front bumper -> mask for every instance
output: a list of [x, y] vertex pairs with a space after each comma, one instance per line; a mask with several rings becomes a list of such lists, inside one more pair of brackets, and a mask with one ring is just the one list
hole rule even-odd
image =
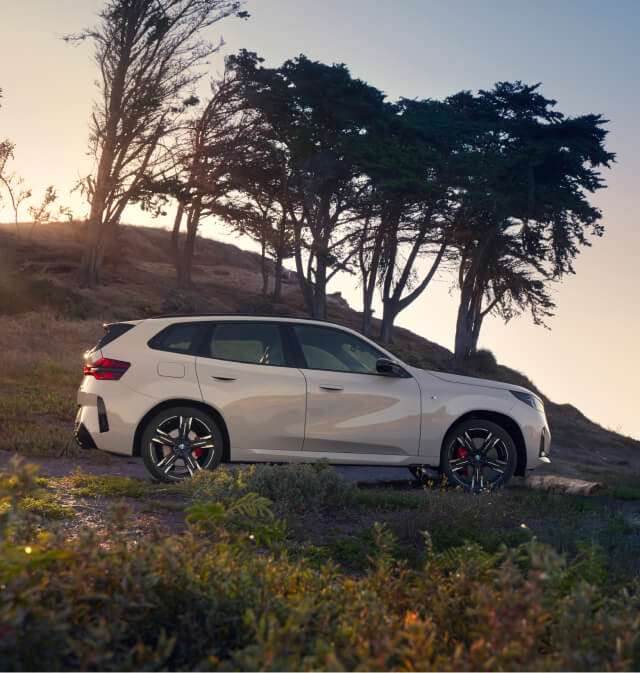
[[550, 452], [550, 434], [549, 430], [547, 426], [544, 426], [541, 432], [538, 458], [541, 462], [546, 463], [551, 463], [551, 460], [549, 456]]

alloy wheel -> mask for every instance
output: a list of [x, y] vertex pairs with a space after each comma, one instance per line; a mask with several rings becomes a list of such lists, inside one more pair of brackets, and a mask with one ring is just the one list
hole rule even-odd
[[445, 470], [454, 484], [463, 488], [477, 493], [487, 488], [492, 488], [506, 482], [512, 474], [514, 457], [512, 443], [507, 441], [502, 432], [496, 432], [496, 428], [483, 425], [462, 427], [453, 433], [446, 446], [443, 458]]
[[187, 415], [176, 415], [164, 419], [155, 427], [149, 443], [149, 457], [154, 468], [168, 480], [178, 480], [193, 476], [198, 471], [208, 466], [211, 462], [212, 456], [216, 448], [214, 433], [205, 420], [199, 417]]

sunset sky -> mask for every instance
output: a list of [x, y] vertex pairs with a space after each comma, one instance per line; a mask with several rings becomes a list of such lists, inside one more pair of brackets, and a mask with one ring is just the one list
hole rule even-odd
[[[271, 66], [302, 53], [315, 60], [346, 63], [354, 75], [381, 89], [390, 97], [442, 98], [463, 89], [491, 88], [496, 81], [518, 79], [528, 83], [542, 82], [541, 94], [558, 100], [557, 109], [568, 115], [600, 113], [610, 120], [607, 150], [617, 153], [617, 161], [605, 175], [608, 186], [592, 200], [602, 209], [606, 234], [582, 252], [575, 266], [577, 273], [555, 288], [557, 311], [549, 331], [535, 326], [526, 315], [505, 324], [497, 318], [486, 319], [479, 345], [492, 350], [500, 362], [522, 371], [555, 402], [569, 402], [605, 426], [640, 439], [639, 384], [640, 284], [640, 226], [636, 193], [640, 169], [640, 3], [633, 0], [612, 2], [535, 0], [475, 1], [383, 0], [247, 0], [250, 20], [229, 19], [212, 28], [210, 38], [224, 37], [226, 44], [211, 66], [212, 74], [221, 69], [222, 56], [244, 47], [259, 53]], [[61, 36], [95, 24], [102, 0], [2, 0], [0, 7], [0, 140], [8, 138], [17, 144], [15, 167], [40, 199], [46, 185], [53, 183], [60, 193], [60, 203], [71, 205], [79, 216], [84, 214], [87, 206], [68, 190], [91, 166], [86, 155], [88, 124], [97, 76], [90, 45], [72, 47], [61, 40]], [[458, 295], [451, 275], [442, 274], [414, 304], [399, 316], [397, 323], [447, 347], [452, 348]], [[358, 309], [361, 295], [352, 276], [333, 280], [328, 291], [339, 291]], [[205, 235], [231, 240], [221, 228], [211, 222], [202, 229]], [[134, 210], [125, 214], [125, 221], [150, 223]], [[0, 211], [0, 220], [11, 220], [10, 211]], [[170, 216], [154, 222], [169, 227]]]

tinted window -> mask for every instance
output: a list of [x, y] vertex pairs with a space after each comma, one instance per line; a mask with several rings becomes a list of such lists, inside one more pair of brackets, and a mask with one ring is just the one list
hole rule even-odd
[[198, 345], [199, 340], [203, 337], [204, 333], [210, 329], [210, 326], [205, 323], [187, 323], [185, 324], [175, 324], [168, 327], [163, 330], [149, 341], [148, 344], [151, 348], [172, 352], [189, 354], [194, 352]]
[[342, 331], [323, 327], [297, 324], [293, 327], [303, 352], [308, 368], [315, 369], [372, 374], [377, 374], [376, 367], [376, 362], [379, 357], [384, 357], [384, 354], [357, 337]]
[[135, 326], [135, 325], [124, 323], [113, 323], [104, 325], [105, 333], [94, 347], [94, 349], [100, 349], [112, 342]]
[[285, 365], [279, 327], [276, 323], [261, 323], [244, 322], [240, 323], [218, 323], [215, 328], [209, 344], [208, 355], [213, 358], [254, 364], [275, 365]]

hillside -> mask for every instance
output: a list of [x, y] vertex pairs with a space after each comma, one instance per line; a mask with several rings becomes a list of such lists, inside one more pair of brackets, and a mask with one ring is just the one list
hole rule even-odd
[[[210, 239], [199, 239], [194, 264], [194, 289], [188, 293], [175, 290], [174, 272], [169, 253], [169, 232], [151, 227], [124, 226], [106, 261], [103, 286], [95, 290], [81, 290], [74, 286], [73, 275], [81, 253], [84, 232], [81, 224], [53, 223], [35, 231], [33, 240], [14, 235], [12, 226], [0, 224], [0, 335], [7, 364], [5, 375], [14, 381], [28, 365], [49, 358], [70, 368], [80, 365], [81, 354], [101, 334], [101, 322], [180, 312], [230, 312], [305, 315], [296, 279], [293, 275], [284, 278], [282, 302], [274, 306], [261, 296], [260, 255]], [[548, 399], [524, 374], [496, 364], [490, 353], [483, 352], [465, 369], [454, 368], [450, 351], [405, 329], [397, 328], [394, 334], [394, 351], [409, 363], [429, 369], [439, 369], [511, 382], [536, 390], [545, 400], [553, 438], [553, 469], [590, 478], [626, 481], [640, 473], [640, 442], [605, 429], [590, 420], [571, 404], [558, 404]], [[329, 320], [358, 329], [361, 317], [337, 294], [329, 295]]]

